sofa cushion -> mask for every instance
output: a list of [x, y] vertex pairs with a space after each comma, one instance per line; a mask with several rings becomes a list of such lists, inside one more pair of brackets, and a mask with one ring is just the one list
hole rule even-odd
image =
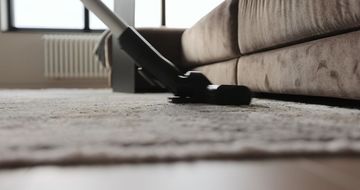
[[236, 76], [237, 70], [237, 63], [238, 59], [234, 59], [226, 61], [217, 63], [209, 65], [201, 66], [196, 68], [195, 70], [201, 72], [206, 75], [209, 80], [214, 84], [221, 85], [236, 85], [237, 81], [237, 74]]
[[244, 56], [239, 59], [237, 72], [238, 78], [238, 84], [246, 85], [254, 91], [259, 92], [304, 95], [320, 96], [353, 99], [360, 100], [360, 31], [349, 33], [321, 39], [299, 44], [289, 47]]
[[183, 54], [185, 63], [191, 66], [197, 66], [231, 59], [239, 56], [239, 50], [237, 42], [237, 20], [238, 0], [226, 0], [198, 22], [192, 27], [184, 32], [182, 39]]
[[241, 53], [247, 54], [259, 51], [288, 45], [309, 40], [313, 40], [321, 37], [339, 33], [360, 27], [360, 0], [239, 0], [239, 25], [238, 23], [239, 34], [238, 41]]

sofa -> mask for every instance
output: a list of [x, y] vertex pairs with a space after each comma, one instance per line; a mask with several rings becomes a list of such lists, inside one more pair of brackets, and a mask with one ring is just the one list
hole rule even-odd
[[255, 92], [260, 92], [280, 94], [290, 94], [314, 96], [320, 96], [360, 100], [360, 0], [226, 0], [192, 27], [186, 30], [182, 36], [183, 64], [193, 69], [203, 72], [212, 82], [222, 84], [229, 84], [246, 85]]
[[140, 33], [163, 54], [185, 71], [192, 70], [201, 71], [215, 84], [245, 85], [255, 92], [261, 93], [282, 94], [328, 97], [356, 100], [360, 100], [360, 0], [226, 0], [205, 16], [194, 25], [186, 30], [179, 30], [163, 28], [151, 29], [139, 29]]

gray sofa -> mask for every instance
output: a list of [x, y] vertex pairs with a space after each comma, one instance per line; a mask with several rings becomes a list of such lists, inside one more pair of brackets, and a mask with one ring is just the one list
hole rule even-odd
[[182, 36], [182, 67], [202, 71], [213, 82], [219, 84], [229, 84], [246, 85], [256, 92], [332, 97], [360, 100], [360, 0], [226, 0], [192, 27], [186, 30]]
[[168, 58], [184, 70], [195, 70], [203, 72], [213, 83], [219, 84], [246, 85], [255, 92], [263, 93], [331, 97], [346, 99], [360, 100], [360, 0], [226, 0], [190, 28], [185, 30], [179, 30], [163, 28], [150, 29], [144, 28], [139, 30], [150, 43]]

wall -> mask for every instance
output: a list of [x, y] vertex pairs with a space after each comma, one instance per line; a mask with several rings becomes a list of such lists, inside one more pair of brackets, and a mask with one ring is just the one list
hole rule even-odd
[[[50, 80], [43, 77], [44, 69], [43, 67], [44, 63], [43, 56], [44, 49], [41, 38], [44, 33], [34, 32], [0, 32], [0, 88], [37, 88], [60, 87], [108, 87], [108, 80]], [[2, 9], [1, 5], [0, 3], [0, 12]]]

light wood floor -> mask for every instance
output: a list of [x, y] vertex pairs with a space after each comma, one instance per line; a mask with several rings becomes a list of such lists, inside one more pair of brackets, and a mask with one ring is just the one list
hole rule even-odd
[[102, 166], [60, 167], [37, 167], [21, 169], [5, 170], [0, 170], [0, 190], [68, 190], [72, 189], [77, 190], [94, 190], [143, 189], [154, 189], [158, 190], [162, 189], [183, 190], [193, 189], [220, 190], [233, 189], [258, 190], [360, 190], [360, 159], [355, 158], [309, 159], [305, 158], [301, 159], [240, 161], [206, 161], [179, 163]]

